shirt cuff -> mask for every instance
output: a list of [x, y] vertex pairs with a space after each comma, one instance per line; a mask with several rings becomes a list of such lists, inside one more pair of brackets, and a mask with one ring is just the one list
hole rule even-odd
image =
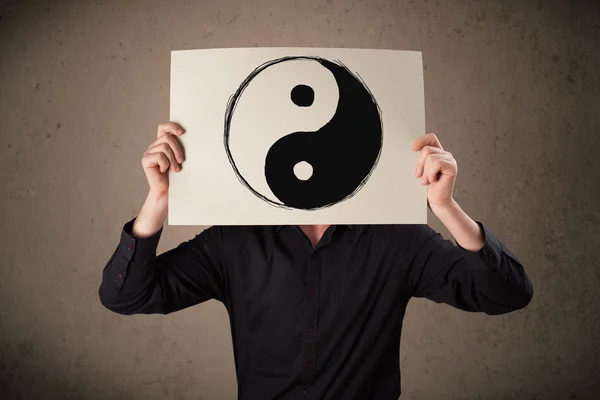
[[132, 229], [136, 218], [135, 218], [124, 224], [123, 229], [121, 234], [120, 245], [123, 257], [127, 263], [135, 256], [136, 262], [148, 260], [156, 257], [156, 251], [163, 229], [163, 227], [150, 237], [144, 238], [135, 238], [132, 233]]
[[504, 249], [501, 243], [488, 229], [481, 221], [475, 221], [480, 227], [483, 235], [484, 245], [479, 251], [469, 251], [456, 242], [457, 246], [461, 249], [467, 262], [471, 265], [476, 266], [483, 265], [486, 269], [506, 275], [507, 271], [503, 271], [502, 266], [502, 254]]

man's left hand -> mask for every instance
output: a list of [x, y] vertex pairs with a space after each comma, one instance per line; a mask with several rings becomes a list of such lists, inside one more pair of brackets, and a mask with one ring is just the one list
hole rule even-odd
[[434, 133], [429, 133], [416, 139], [412, 147], [413, 151], [420, 151], [420, 155], [416, 166], [415, 175], [417, 178], [421, 177], [421, 185], [428, 185], [427, 192], [428, 205], [431, 207], [441, 208], [452, 205], [453, 200], [453, 189], [455, 184], [457, 173], [457, 163], [450, 152], [444, 150], [440, 142]]

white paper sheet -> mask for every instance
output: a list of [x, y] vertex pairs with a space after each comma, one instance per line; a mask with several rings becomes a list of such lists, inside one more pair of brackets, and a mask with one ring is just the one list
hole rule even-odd
[[170, 120], [179, 123], [187, 132], [179, 138], [187, 157], [181, 172], [169, 174], [169, 225], [278, 225], [301, 224], [406, 224], [427, 223], [426, 190], [413, 175], [419, 153], [411, 150], [414, 140], [425, 133], [422, 52], [408, 51], [325, 48], [239, 48], [235, 49], [181, 50], [171, 52], [171, 105]]

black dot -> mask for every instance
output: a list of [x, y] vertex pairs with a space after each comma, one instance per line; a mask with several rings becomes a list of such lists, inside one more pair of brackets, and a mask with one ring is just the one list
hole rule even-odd
[[313, 104], [314, 98], [314, 93], [313, 89], [309, 86], [305, 85], [297, 85], [292, 89], [291, 94], [291, 98], [294, 104], [301, 107], [307, 107]]

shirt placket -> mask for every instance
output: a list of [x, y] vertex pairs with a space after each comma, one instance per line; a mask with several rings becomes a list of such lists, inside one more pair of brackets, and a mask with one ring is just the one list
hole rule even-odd
[[311, 253], [307, 274], [306, 297], [306, 311], [304, 321], [304, 336], [303, 346], [302, 371], [301, 378], [303, 386], [308, 386], [313, 384], [315, 380], [317, 359], [316, 348], [316, 340], [318, 332], [318, 316], [320, 285], [320, 263], [321, 259], [318, 250]]

